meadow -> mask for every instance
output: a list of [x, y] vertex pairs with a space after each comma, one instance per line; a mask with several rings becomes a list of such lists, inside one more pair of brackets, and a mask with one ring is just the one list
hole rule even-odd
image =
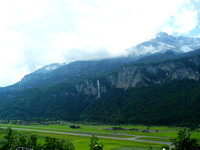
[[[156, 126], [146, 127], [148, 126], [128, 125], [123, 125], [119, 126], [124, 130], [112, 130], [113, 125], [101, 125], [83, 124], [74, 124], [76, 125], [80, 126], [80, 128], [74, 129], [70, 128], [71, 125], [75, 125], [72, 123], [67, 122], [63, 122], [59, 124], [50, 124], [46, 125], [36, 124], [25, 125], [13, 124], [0, 124], [1, 129], [0, 132], [0, 139], [6, 134], [5, 128], [10, 127], [16, 131], [26, 135], [26, 136], [30, 136], [32, 134], [37, 135], [38, 139], [38, 142], [43, 143], [46, 136], [47, 137], [64, 138], [70, 140], [74, 145], [76, 150], [88, 150], [90, 141], [91, 135], [95, 135], [99, 138], [99, 142], [103, 142], [105, 150], [145, 150], [149, 148], [149, 147], [153, 147], [153, 149], [158, 149], [163, 145], [162, 142], [170, 143], [170, 139], [176, 137], [179, 130], [184, 129], [181, 127], [166, 127], [162, 126], [160, 127]], [[193, 138], [200, 138], [200, 132], [194, 131], [191, 134]], [[138, 130], [131, 131], [128, 129], [136, 129]], [[148, 132], [143, 132], [144, 130], [148, 130]]]

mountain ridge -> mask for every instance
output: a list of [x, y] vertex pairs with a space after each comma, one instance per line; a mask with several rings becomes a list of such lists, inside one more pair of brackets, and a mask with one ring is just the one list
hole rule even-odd
[[[154, 62], [172, 58], [188, 56], [192, 54], [192, 51], [187, 52], [183, 52], [182, 50], [184, 46], [194, 50], [200, 47], [200, 38], [189, 38], [180, 36], [176, 37], [169, 35], [166, 33], [162, 32], [157, 35], [157, 37], [133, 47], [133, 49], [138, 51], [142, 51], [142, 54], [136, 56], [134, 52], [130, 49], [125, 51], [129, 51], [129, 55], [120, 57], [104, 59], [100, 60], [80, 61], [76, 61], [68, 64], [62, 63], [64, 64], [51, 64], [43, 67], [29, 74], [24, 76], [21, 81], [4, 89], [14, 89], [18, 88], [19, 89], [39, 87], [52, 85], [63, 82], [75, 82], [80, 81], [88, 76], [93, 76], [114, 70], [119, 70], [122, 65], [134, 63], [143, 62], [147, 63], [150, 62]], [[144, 47], [148, 47], [148, 46], [152, 47], [146, 52]], [[161, 45], [165, 44], [165, 46], [159, 46], [162, 41]], [[182, 40], [183, 47], [180, 46]], [[153, 50], [157, 50], [156, 52]], [[168, 45], [171, 44], [171, 46]]]
[[137, 56], [138, 54], [143, 55], [150, 53], [151, 54], [158, 52], [164, 52], [169, 50], [173, 50], [174, 52], [179, 53], [187, 52], [191, 51], [200, 47], [200, 38], [192, 38], [181, 36], [175, 37], [164, 32], [159, 32], [156, 37], [147, 41], [141, 43], [128, 49], [127, 50], [129, 54], [130, 55]]
[[[73, 121], [91, 121], [108, 123], [137, 123], [165, 125], [188, 125], [192, 124], [192, 120], [194, 124], [198, 124], [199, 106], [200, 94], [198, 90], [200, 89], [200, 55], [193, 56], [175, 59], [154, 63], [135, 64], [124, 66], [118, 71], [113, 72], [96, 76], [89, 77], [81, 81], [73, 83], [61, 83], [45, 87], [40, 87], [28, 89], [24, 89], [19, 91], [9, 91], [0, 94], [0, 118], [19, 119], [56, 119], [61, 119]], [[101, 96], [97, 99], [98, 93], [97, 79], [98, 81], [99, 79]], [[169, 112], [162, 111], [161, 108], [165, 106], [169, 108]], [[155, 113], [157, 109], [161, 111], [159, 116]], [[191, 113], [189, 108], [192, 107], [196, 108]], [[134, 108], [136, 110], [131, 110], [130, 106]], [[144, 114], [147, 112], [152, 115]], [[157, 104], [153, 107], [152, 107], [154, 103]], [[171, 111], [176, 112], [174, 115]], [[172, 121], [166, 120], [171, 118]], [[184, 112], [184, 116], [180, 115]], [[178, 120], [174, 119], [178, 116]]]
[[68, 64], [56, 64], [48, 65], [25, 77], [23, 82], [20, 82], [4, 90], [0, 89], [0, 119], [15, 119], [46, 120], [44, 119], [55, 120], [60, 119], [70, 121], [88, 121], [106, 123], [112, 123], [119, 124], [124, 123], [139, 124], [176, 125], [186, 126], [197, 125], [200, 121], [199, 117], [200, 115], [199, 109], [200, 103], [200, 49], [184, 53], [178, 53], [172, 50], [167, 50], [164, 52], [159, 52], [149, 55], [139, 57], [141, 58], [129, 56], [103, 60], [79, 61]]

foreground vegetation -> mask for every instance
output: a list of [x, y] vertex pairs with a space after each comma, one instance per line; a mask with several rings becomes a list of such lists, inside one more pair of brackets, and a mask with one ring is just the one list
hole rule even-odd
[[[44, 142], [38, 142], [38, 136], [34, 135], [25, 136], [27, 135], [15, 132], [9, 127], [4, 137], [1, 141], [1, 145], [0, 150], [22, 150], [26, 149], [35, 150], [73, 150], [75, 149], [74, 145], [70, 141], [63, 138], [61, 139], [47, 136], [43, 141]], [[175, 147], [171, 149], [176, 150], [199, 150], [200, 148], [200, 144], [198, 140], [190, 137], [190, 132], [189, 134], [188, 130], [185, 129], [178, 132], [178, 136], [175, 138], [171, 139], [172, 143]], [[99, 140], [96, 136], [92, 135], [90, 139], [89, 148], [91, 150], [102, 150], [104, 149], [104, 145], [103, 143], [98, 141]], [[126, 147], [122, 148], [118, 148], [114, 150], [120, 149], [118, 150], [128, 149], [132, 150], [136, 149], [140, 149], [143, 147], [131, 147]], [[157, 150], [161, 150], [165, 147], [165, 150], [169, 150], [171, 148], [167, 145], [164, 145], [159, 148], [157, 148]], [[153, 149], [151, 145], [149, 145], [147, 150], [151, 150]], [[78, 149], [82, 149], [82, 147], [80, 148]]]
[[[102, 142], [98, 143], [98, 139], [95, 136], [86, 138], [85, 137], [75, 136], [66, 136], [64, 137], [57, 134], [42, 134], [41, 132], [37, 133], [25, 132], [14, 132], [9, 128], [8, 128], [6, 133], [5, 128], [3, 131], [5, 135], [2, 137], [3, 139], [1, 142], [2, 146], [1, 149], [4, 150], [14, 150], [19, 149], [21, 150], [22, 147], [31, 148], [35, 150], [41, 150], [39, 149], [48, 150], [73, 150], [74, 148], [78, 150], [86, 150], [90, 149], [95, 146], [96, 145], [100, 148], [104, 147], [102, 143], [104, 143], [105, 147], [105, 150], [107, 149], [111, 149], [115, 147], [118, 147], [123, 145], [131, 147], [134, 146], [139, 147], [145, 149], [144, 144], [145, 143], [137, 143], [133, 144], [130, 142], [123, 141], [109, 140], [101, 139]], [[65, 140], [69, 138], [70, 140], [71, 138], [71, 143], [69, 140]], [[153, 146], [155, 146], [154, 143]]]
[[[55, 138], [59, 141], [64, 139], [71, 142], [76, 150], [86, 150], [90, 149], [89, 145], [90, 139], [92, 135], [96, 135], [104, 145], [104, 150], [148, 150], [151, 146], [153, 150], [159, 149], [163, 144], [157, 142], [166, 142], [170, 143], [171, 139], [176, 138], [179, 130], [183, 130], [185, 128], [177, 127], [167, 127], [145, 126], [122, 125], [119, 127], [123, 129], [119, 130], [113, 130], [111, 125], [84, 124], [76, 124], [76, 126], [80, 126], [80, 128], [70, 128], [75, 124], [59, 121], [61, 122], [46, 122], [42, 124], [35, 123], [27, 125], [22, 123], [18, 124], [0, 124], [0, 127], [11, 127], [18, 133], [25, 136], [28, 140], [31, 135], [37, 136], [38, 142], [42, 145], [45, 143], [46, 137]], [[199, 141], [200, 133], [198, 129], [191, 132], [191, 138], [195, 138]], [[5, 129], [0, 129], [0, 138], [3, 139], [6, 134]], [[145, 140], [143, 141], [136, 141], [126, 140], [132, 138], [139, 140]], [[70, 135], [67, 133], [74, 133], [80, 135]], [[150, 132], [142, 132], [147, 129]], [[130, 129], [138, 129], [136, 130], [128, 130]], [[122, 138], [120, 139], [113, 139], [115, 138]], [[149, 141], [155, 141], [153, 142], [147, 142]]]
[[38, 143], [37, 138], [37, 136], [31, 135], [28, 137], [25, 136], [25, 135], [13, 133], [15, 132], [10, 128], [7, 129], [7, 133], [4, 137], [4, 139], [2, 142], [2, 146], [0, 149], [3, 150], [22, 150], [26, 148], [26, 149], [43, 150], [74, 150], [74, 145], [69, 141], [65, 139], [60, 139], [49, 137], [45, 137], [44, 144]]
[[172, 139], [172, 144], [176, 146], [175, 147], [174, 150], [200, 150], [200, 144], [198, 140], [194, 138], [191, 138], [190, 135], [186, 129], [183, 130], [178, 132], [178, 136], [176, 138]]

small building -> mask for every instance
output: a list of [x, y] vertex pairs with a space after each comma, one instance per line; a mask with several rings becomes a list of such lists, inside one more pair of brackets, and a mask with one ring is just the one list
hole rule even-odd
[[147, 133], [151, 132], [148, 130], [143, 130], [142, 132]]

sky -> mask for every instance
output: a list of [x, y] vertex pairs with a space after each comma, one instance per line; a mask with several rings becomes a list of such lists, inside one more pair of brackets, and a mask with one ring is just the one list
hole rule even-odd
[[122, 53], [127, 49], [144, 41], [153, 38], [159, 32], [163, 31], [173, 35], [181, 35], [193, 37], [200, 37], [200, 0], [16, 0], [0, 0], [0, 85], [1, 87], [13, 84], [21, 80], [26, 75], [46, 65], [53, 63], [67, 63], [78, 60], [98, 59], [116, 56]]

